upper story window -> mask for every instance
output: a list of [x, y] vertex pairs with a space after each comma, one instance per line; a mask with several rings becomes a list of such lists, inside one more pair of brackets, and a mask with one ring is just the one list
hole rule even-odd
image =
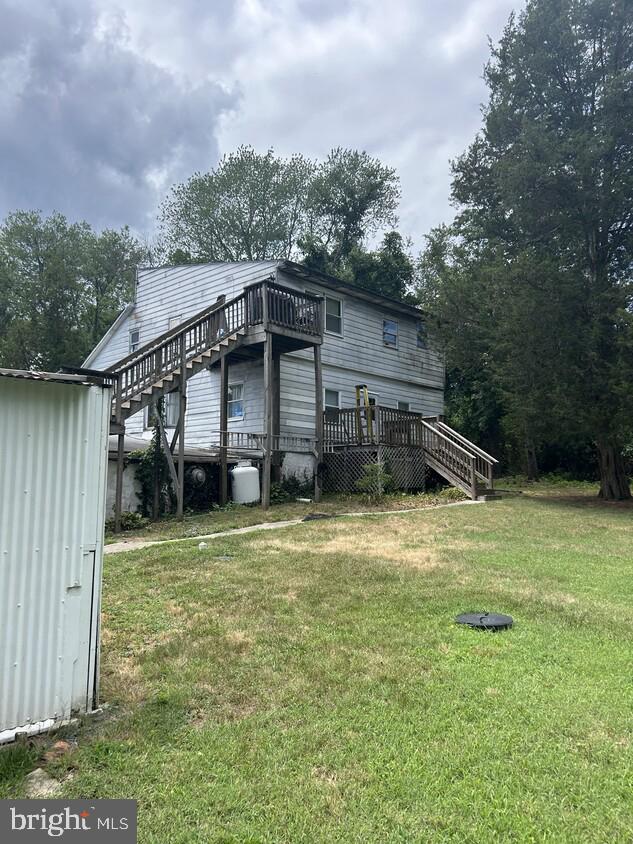
[[417, 348], [422, 349], [427, 349], [427, 339], [426, 328], [424, 324], [420, 319], [416, 323], [416, 342]]
[[385, 346], [396, 348], [398, 347], [398, 324], [396, 321], [389, 319], [383, 319], [383, 342]]
[[342, 304], [341, 300], [325, 296], [325, 329], [327, 332], [342, 335]]
[[227, 405], [228, 413], [228, 419], [231, 420], [244, 419], [244, 387], [243, 383], [234, 383], [228, 385], [228, 401]]
[[130, 329], [129, 334], [129, 353], [131, 354], [137, 350], [140, 346], [140, 328], [135, 327]]

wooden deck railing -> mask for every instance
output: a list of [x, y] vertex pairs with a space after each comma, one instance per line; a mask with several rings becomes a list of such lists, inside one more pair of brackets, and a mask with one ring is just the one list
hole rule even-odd
[[183, 365], [219, 343], [223, 339], [251, 326], [263, 324], [265, 328], [274, 331], [276, 327], [294, 330], [310, 336], [320, 336], [322, 332], [322, 298], [287, 288], [268, 281], [252, 285], [230, 301], [219, 301], [167, 332], [161, 335], [109, 368], [109, 372], [117, 375], [117, 385], [114, 403], [126, 401], [170, 374], [181, 370]]
[[407, 446], [421, 448], [456, 478], [469, 493], [475, 496], [479, 480], [491, 489], [493, 485], [493, 467], [498, 461], [436, 417], [424, 417], [417, 413], [379, 406], [370, 406], [369, 410], [363, 407], [359, 408], [329, 409], [324, 413], [324, 434], [326, 447], [334, 448], [344, 446], [365, 445]]

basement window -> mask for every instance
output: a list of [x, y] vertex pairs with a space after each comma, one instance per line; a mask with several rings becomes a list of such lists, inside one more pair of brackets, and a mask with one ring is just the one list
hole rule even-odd
[[243, 383], [228, 384], [228, 402], [227, 406], [228, 412], [228, 420], [238, 420], [244, 418], [244, 404], [243, 399], [244, 391], [244, 387]]

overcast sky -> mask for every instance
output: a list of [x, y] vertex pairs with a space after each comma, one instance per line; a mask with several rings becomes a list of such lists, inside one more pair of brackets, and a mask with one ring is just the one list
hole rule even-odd
[[335, 145], [363, 149], [399, 170], [403, 191], [399, 228], [421, 246], [424, 232], [453, 215], [449, 202], [449, 160], [463, 150], [478, 129], [485, 92], [481, 76], [488, 53], [487, 37], [497, 40], [515, 3], [509, 0], [171, 0], [0, 0], [0, 217], [17, 208], [58, 209], [72, 219], [86, 219], [97, 227], [129, 225], [140, 233], [152, 233], [157, 206], [171, 184], [215, 165], [220, 155], [244, 143], [263, 151], [272, 146], [279, 153], [323, 157]]

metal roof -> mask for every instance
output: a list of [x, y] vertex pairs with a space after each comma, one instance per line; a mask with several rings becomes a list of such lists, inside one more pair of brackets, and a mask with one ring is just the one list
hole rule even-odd
[[18, 379], [45, 382], [52, 382], [88, 386], [98, 385], [103, 386], [108, 386], [111, 382], [111, 377], [106, 373], [91, 372], [90, 374], [77, 372], [78, 373], [58, 372], [54, 373], [42, 371], [30, 370], [20, 370], [0, 368], [0, 377], [4, 377]]

